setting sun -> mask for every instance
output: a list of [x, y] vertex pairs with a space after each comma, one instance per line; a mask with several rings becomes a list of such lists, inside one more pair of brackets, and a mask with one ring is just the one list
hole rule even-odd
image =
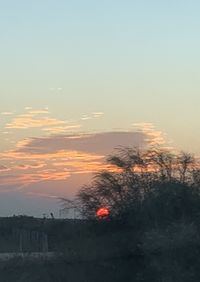
[[109, 216], [110, 214], [110, 212], [108, 208], [104, 207], [100, 208], [96, 211], [96, 216], [99, 218], [104, 218]]

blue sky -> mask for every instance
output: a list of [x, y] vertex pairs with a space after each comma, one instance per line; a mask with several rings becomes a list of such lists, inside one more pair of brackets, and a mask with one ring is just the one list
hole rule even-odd
[[[37, 0], [35, 1], [9, 0], [0, 2], [0, 23], [1, 49], [0, 80], [0, 137], [0, 154], [11, 156], [10, 159], [2, 160], [2, 178], [10, 180], [11, 173], [15, 173], [23, 179], [25, 175], [31, 182], [35, 176], [38, 180], [42, 172], [45, 178], [52, 168], [48, 166], [41, 155], [24, 160], [23, 156], [15, 156], [18, 149], [24, 150], [27, 144], [29, 151], [33, 148], [33, 138], [41, 141], [41, 152], [43, 152], [43, 142], [48, 139], [49, 144], [56, 144], [55, 136], [60, 134], [65, 138], [69, 135], [76, 137], [81, 134], [99, 134], [95, 142], [101, 140], [101, 134], [107, 134], [105, 138], [109, 142], [116, 136], [109, 134], [116, 131], [133, 133], [138, 126], [144, 133], [164, 140], [176, 148], [190, 151], [199, 154], [200, 128], [199, 120], [200, 88], [199, 72], [200, 58], [199, 54], [200, 44], [199, 32], [200, 28], [200, 1], [126, 1], [109, 0], [105, 1], [65, 1]], [[59, 160], [52, 155], [50, 157], [58, 164], [56, 173], [64, 173]], [[131, 143], [126, 134], [122, 137], [118, 136], [118, 143]], [[42, 177], [44, 184], [39, 186], [40, 194], [45, 194], [47, 184]], [[64, 194], [63, 175], [57, 179], [62, 185], [56, 184]], [[84, 170], [82, 165], [76, 163], [76, 168]], [[20, 187], [22, 181], [20, 177], [20, 185], [14, 183], [12, 187]], [[29, 194], [39, 182], [35, 181]], [[12, 195], [14, 188], [6, 190]], [[134, 144], [141, 140], [135, 137]], [[109, 152], [105, 145], [105, 154]], [[27, 189], [23, 189], [23, 198]], [[113, 139], [113, 146], [118, 145]], [[56, 196], [51, 189], [51, 195]], [[38, 157], [38, 164], [34, 163]], [[23, 170], [18, 171], [20, 165]], [[52, 188], [55, 179], [52, 179]]]

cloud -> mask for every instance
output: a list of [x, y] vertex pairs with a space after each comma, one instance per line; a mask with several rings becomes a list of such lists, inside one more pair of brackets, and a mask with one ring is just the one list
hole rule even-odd
[[16, 191], [20, 189], [28, 186], [35, 183], [46, 181], [56, 181], [63, 180], [67, 179], [70, 175], [70, 174], [67, 170], [58, 171], [50, 169], [45, 169], [47, 170], [40, 170], [36, 172], [31, 172], [31, 171], [24, 173], [16, 173], [18, 172], [12, 173], [0, 174], [0, 189], [2, 190], [3, 186], [4, 187], [12, 186], [12, 190]]
[[141, 146], [145, 144], [145, 136], [143, 133], [127, 132], [103, 132], [105, 133], [81, 134], [74, 134], [57, 136], [53, 136], [37, 138], [30, 138], [24, 139], [17, 143], [15, 149], [6, 151], [0, 153], [0, 160], [5, 163], [7, 168], [9, 168], [9, 173], [2, 167], [0, 178], [1, 187], [5, 185], [15, 185], [15, 187], [21, 187], [28, 186], [32, 183], [49, 180], [54, 181], [60, 181], [66, 179], [72, 175], [76, 174], [76, 175], [92, 173], [109, 167], [105, 163], [105, 156], [112, 153], [113, 149], [119, 145], [126, 146]]
[[134, 129], [138, 132], [144, 133], [146, 135], [146, 139], [147, 143], [151, 146], [158, 146], [169, 147], [167, 136], [163, 131], [157, 129], [155, 125], [153, 123], [145, 122], [142, 122], [138, 123], [134, 123], [133, 125]]
[[88, 115], [83, 115], [81, 118], [81, 120], [84, 120], [82, 121], [86, 120], [90, 120], [92, 117]]
[[0, 172], [4, 171], [8, 171], [11, 170], [7, 167], [3, 165], [0, 165]]
[[[91, 180], [92, 174], [103, 169], [112, 169], [105, 162], [106, 156], [113, 153], [115, 148], [120, 146], [127, 147], [138, 147], [142, 148], [150, 145], [161, 144], [166, 145], [166, 135], [155, 127], [152, 123], [141, 123], [133, 124], [133, 131], [123, 131], [123, 130], [103, 132], [79, 133], [82, 125], [73, 121], [61, 120], [50, 116], [48, 107], [41, 109], [34, 109], [31, 107], [26, 107], [24, 113], [10, 118], [10, 120], [5, 127], [10, 130], [3, 129], [4, 134], [12, 133], [12, 129], [19, 129], [18, 136], [25, 136], [23, 129], [29, 129], [36, 128], [41, 131], [30, 130], [31, 134], [42, 134], [45, 136], [39, 137], [29, 137], [16, 142], [14, 148], [0, 152], [0, 193], [12, 193], [16, 192], [26, 194], [32, 197], [46, 197], [52, 198], [69, 196], [76, 192], [87, 180]], [[98, 119], [104, 116], [104, 112], [96, 111], [82, 116], [82, 120]]]
[[[71, 195], [71, 191], [76, 192], [80, 186], [73, 186], [74, 181], [70, 181], [76, 179], [77, 183], [84, 183], [83, 178], [91, 179], [92, 174], [103, 169], [113, 169], [105, 163], [106, 155], [112, 154], [115, 148], [120, 146], [144, 147], [156, 141], [160, 141], [161, 136], [159, 132], [155, 130], [154, 126], [150, 124], [143, 124], [142, 129], [134, 131], [117, 131], [94, 133], [78, 133], [58, 135], [52, 135], [41, 137], [29, 138], [23, 139], [17, 143], [14, 149], [0, 152], [0, 158], [1, 162], [0, 171], [0, 192], [21, 191], [30, 195], [35, 196], [44, 194], [50, 197]], [[64, 130], [74, 129], [79, 126], [75, 124], [46, 127], [46, 132], [53, 133], [62, 133], [63, 127], [70, 126]], [[29, 113], [24, 117], [26, 118], [33, 114]]]
[[51, 87], [50, 86], [49, 91], [56, 91], [60, 92], [64, 89], [61, 87]]
[[88, 120], [100, 118], [105, 114], [102, 112], [93, 112], [90, 114], [86, 114], [82, 115], [81, 120], [85, 121]]
[[49, 133], [50, 134], [59, 134], [73, 131], [81, 128], [81, 125], [79, 124], [76, 124], [72, 125], [68, 125], [53, 127], [48, 128], [50, 127], [48, 127], [43, 129], [43, 131], [45, 131]]
[[25, 140], [17, 145], [18, 149], [17, 151], [26, 153], [35, 154], [40, 153], [46, 154], [60, 151], [64, 150], [71, 151], [78, 151], [97, 154], [101, 154], [105, 155], [111, 153], [113, 149], [119, 146], [145, 146], [145, 141], [146, 135], [142, 132], [102, 132], [104, 133], [80, 134], [76, 134], [57, 136], [53, 136], [37, 138], [33, 138]]
[[[33, 197], [37, 196], [40, 197], [41, 192], [45, 198], [45, 196], [49, 197], [58, 198], [64, 197], [71, 198], [77, 193], [81, 186], [90, 182], [92, 175], [89, 173], [85, 173], [80, 175], [82, 176], [80, 177], [79, 177], [75, 174], [68, 177], [67, 179], [57, 181], [56, 179], [53, 183], [50, 179], [44, 182], [40, 182], [31, 184], [27, 187], [26, 188], [22, 188], [23, 193], [27, 195], [32, 195]], [[54, 188], [57, 187], [57, 189]]]
[[102, 112], [93, 112], [92, 114], [94, 118], [99, 118], [103, 116], [105, 114]]
[[25, 170], [34, 169], [38, 169], [43, 168], [46, 164], [43, 162], [39, 162], [41, 163], [34, 163], [20, 164], [15, 166], [14, 169], [17, 170]]
[[12, 120], [12, 122], [7, 124], [6, 127], [8, 129], [24, 129], [35, 128], [39, 128], [47, 126], [55, 126], [65, 124], [65, 122], [54, 118], [47, 118], [49, 117], [41, 118], [34, 118], [33, 116], [29, 115], [20, 115]]
[[42, 130], [49, 134], [58, 134], [70, 132], [74, 132], [74, 130], [80, 129], [81, 125], [74, 122], [66, 121], [55, 118], [49, 117], [49, 112], [48, 107], [43, 108], [45, 109], [33, 110], [30, 106], [25, 108], [29, 110], [25, 113], [19, 115], [13, 118], [10, 122], [6, 124], [5, 129], [24, 129], [22, 130], [28, 129], [37, 128]]
[[26, 107], [27, 112], [25, 114], [21, 114], [15, 117], [10, 121], [12, 122], [7, 123], [5, 127], [7, 129], [23, 129], [36, 128], [40, 128], [52, 126], [57, 126], [66, 125], [66, 121], [61, 120], [54, 118], [48, 117], [49, 112], [48, 108], [36, 110], [34, 110], [30, 107]]
[[13, 115], [15, 113], [11, 112], [1, 112], [1, 115]]
[[32, 115], [36, 115], [47, 114], [49, 113], [49, 110], [48, 109], [44, 109], [42, 110], [31, 110], [28, 112]]

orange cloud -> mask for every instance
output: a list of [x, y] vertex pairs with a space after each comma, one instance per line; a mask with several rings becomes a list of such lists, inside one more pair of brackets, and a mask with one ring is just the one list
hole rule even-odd
[[0, 152], [0, 159], [2, 163], [7, 169], [0, 169], [0, 178], [1, 188], [5, 186], [9, 186], [16, 187], [13, 189], [20, 189], [40, 182], [51, 181], [64, 181], [73, 175], [79, 175], [90, 174], [105, 169], [112, 169], [114, 168], [105, 164], [105, 156], [112, 152], [114, 148], [120, 145], [125, 146], [130, 146], [145, 145], [147, 135], [142, 132], [102, 132], [104, 133], [75, 134], [56, 136], [52, 136], [36, 138], [29, 138], [19, 141], [16, 145], [15, 149], [2, 152]]
[[141, 122], [139, 123], [134, 123], [133, 126], [134, 127], [136, 131], [144, 133], [146, 136], [146, 140], [150, 147], [151, 146], [157, 146], [155, 145], [166, 147], [166, 145], [169, 149], [169, 142], [165, 133], [164, 132], [157, 129], [156, 130], [156, 126], [152, 123], [146, 122]]
[[65, 124], [65, 121], [57, 120], [59, 119], [45, 117], [41, 118], [35, 118], [30, 114], [26, 114], [28, 115], [21, 115], [15, 118], [10, 122], [12, 123], [8, 123], [6, 126], [7, 129], [22, 129], [35, 128], [39, 128], [47, 126], [54, 126], [61, 125]]
[[73, 125], [69, 125], [61, 126], [44, 128], [43, 131], [45, 131], [49, 133], [50, 134], [56, 134], [65, 133], [76, 129], [80, 129], [81, 127], [81, 125], [77, 124]]
[[33, 110], [32, 108], [28, 107], [24, 109], [28, 110], [25, 114], [21, 114], [13, 118], [10, 122], [6, 124], [5, 129], [26, 129], [37, 128], [48, 133], [49, 134], [61, 134], [74, 131], [81, 128], [81, 125], [76, 123], [57, 119], [48, 116], [49, 112], [48, 108], [47, 108], [40, 110]]

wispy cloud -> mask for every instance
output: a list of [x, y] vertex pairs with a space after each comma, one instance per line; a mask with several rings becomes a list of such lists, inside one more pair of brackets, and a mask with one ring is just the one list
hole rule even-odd
[[34, 110], [30, 107], [26, 107], [27, 111], [27, 112], [14, 117], [10, 122], [6, 124], [5, 128], [8, 129], [23, 129], [36, 128], [40, 128], [52, 126], [58, 126], [63, 125], [66, 123], [65, 121], [50, 117], [49, 116], [49, 112], [47, 108], [38, 110]]
[[86, 120], [90, 120], [92, 117], [88, 115], [83, 115], [81, 118], [81, 120], [84, 120], [82, 121]]
[[86, 114], [82, 115], [81, 120], [86, 121], [86, 120], [90, 120], [100, 118], [104, 116], [104, 113], [102, 112], [93, 112], [89, 114]]
[[12, 169], [17, 170], [27, 170], [32, 169], [30, 170], [40, 169], [44, 167], [45, 167], [46, 164], [43, 162], [39, 162], [37, 163], [33, 163], [21, 164], [17, 165]]
[[49, 91], [55, 92], [53, 91], [59, 92], [63, 91], [63, 87], [51, 87], [50, 86]]
[[60, 134], [72, 132], [76, 131], [76, 130], [81, 128], [81, 124], [76, 124], [78, 123], [58, 119], [53, 117], [51, 117], [47, 106], [43, 109], [36, 110], [31, 108], [32, 107], [26, 107], [27, 111], [24, 113], [14, 117], [11, 121], [6, 124], [5, 126], [5, 132], [9, 132], [6, 130], [10, 129], [14, 129], [23, 130], [35, 128], [39, 129], [49, 134]]
[[12, 112], [7, 111], [5, 112], [1, 112], [1, 115], [5, 115], [6, 116], [15, 114]]
[[92, 115], [94, 118], [99, 118], [103, 116], [105, 114], [102, 112], [93, 112]]
[[4, 165], [0, 165], [0, 172], [5, 171], [9, 171], [10, 169]]
[[9, 122], [6, 126], [7, 129], [22, 129], [35, 128], [39, 128], [47, 126], [51, 126], [63, 124], [66, 122], [52, 118], [46, 118], [38, 119], [40, 118], [35, 119], [29, 116], [23, 115], [16, 118], [10, 123]]
[[43, 129], [43, 131], [45, 131], [49, 133], [50, 134], [59, 134], [64, 133], [71, 132], [73, 131], [81, 128], [81, 125], [79, 124], [76, 124], [72, 125], [67, 125], [52, 127], [48, 127]]
[[35, 115], [48, 114], [49, 114], [49, 110], [47, 109], [44, 109], [40, 110], [31, 110], [28, 112], [34, 116]]
[[141, 122], [139, 123], [135, 123], [134, 122], [133, 127], [135, 131], [144, 133], [146, 136], [146, 140], [150, 147], [151, 146], [160, 146], [169, 147], [169, 141], [168, 141], [166, 133], [156, 128], [156, 127], [153, 123], [147, 122]]

